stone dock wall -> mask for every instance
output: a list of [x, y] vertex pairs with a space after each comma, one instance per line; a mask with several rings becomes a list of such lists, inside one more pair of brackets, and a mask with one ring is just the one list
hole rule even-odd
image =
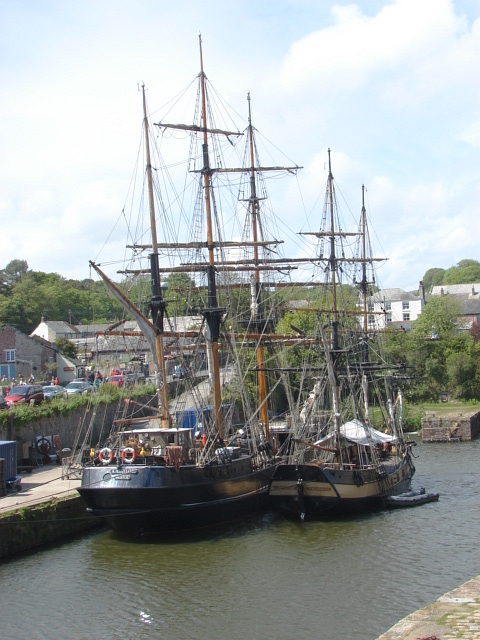
[[480, 575], [470, 580], [456, 589], [445, 594], [434, 603], [413, 613], [399, 622], [387, 632], [380, 636], [377, 640], [447, 640], [458, 638], [465, 640], [478, 640], [480, 636]]
[[[29, 458], [29, 450], [34, 444], [38, 436], [59, 436], [58, 450], [66, 448], [72, 449], [76, 445], [81, 448], [83, 441], [83, 437], [92, 422], [92, 430], [86, 444], [97, 443], [100, 438], [104, 439], [110, 431], [112, 421], [118, 417], [119, 406], [116, 402], [108, 404], [100, 404], [95, 407], [91, 406], [89, 410], [85, 407], [71, 411], [67, 413], [40, 418], [18, 429], [12, 423], [5, 429], [0, 429], [0, 440], [17, 440], [17, 457], [19, 461]], [[136, 402], [140, 403], [149, 399], [137, 398]]]
[[88, 514], [83, 499], [77, 495], [61, 498], [53, 498], [49, 501], [22, 508], [16, 511], [2, 515], [0, 519], [0, 560], [19, 553], [29, 551], [88, 531], [103, 526], [101, 521], [97, 518]]
[[458, 413], [444, 416], [440, 416], [434, 413], [428, 414], [422, 418], [422, 442], [459, 442], [472, 440], [480, 435], [480, 412], [473, 412], [462, 414]]

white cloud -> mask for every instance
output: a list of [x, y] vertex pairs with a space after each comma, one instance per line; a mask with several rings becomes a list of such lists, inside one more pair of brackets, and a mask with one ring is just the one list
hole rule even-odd
[[[463, 257], [478, 258], [478, 204], [480, 192], [479, 126], [480, 9], [470, 7], [467, 17], [461, 0], [399, 0], [383, 3], [332, 1], [329, 13], [314, 2], [282, 3], [271, 13], [260, 3], [239, 7], [210, 0], [208, 26], [202, 9], [192, 2], [170, 3], [167, 7], [143, 0], [136, 3], [119, 2], [113, 15], [108, 2], [49, 2], [42, 4], [0, 3], [0, 33], [3, 63], [0, 78], [4, 90], [0, 107], [2, 267], [14, 258], [26, 259], [34, 270], [58, 272], [68, 277], [88, 277], [88, 259], [112, 260], [115, 251], [122, 257], [121, 238], [126, 229], [121, 217], [140, 138], [141, 103], [136, 84], [145, 80], [150, 110], [154, 111], [193, 80], [198, 70], [198, 30], [202, 28], [207, 76], [242, 116], [246, 113], [245, 93], [251, 90], [255, 125], [291, 158], [305, 167], [297, 182], [290, 186], [269, 185], [276, 212], [282, 219], [285, 237], [315, 224], [318, 206], [323, 206], [328, 146], [332, 148], [333, 173], [338, 190], [345, 199], [344, 214], [354, 220], [360, 213], [362, 183], [367, 186], [367, 208], [381, 249], [391, 258], [380, 273], [385, 286], [414, 287], [429, 266], [449, 267]], [[245, 32], [261, 35], [245, 46]]]

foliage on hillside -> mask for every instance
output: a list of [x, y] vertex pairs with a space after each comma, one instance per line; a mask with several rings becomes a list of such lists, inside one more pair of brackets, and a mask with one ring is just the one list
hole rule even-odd
[[426, 291], [429, 292], [433, 286], [460, 284], [466, 284], [480, 282], [480, 262], [472, 259], [463, 259], [454, 266], [447, 269], [437, 268], [432, 268], [426, 271], [423, 277], [423, 283]]
[[447, 394], [454, 399], [465, 400], [480, 400], [480, 344], [475, 332], [459, 331], [457, 320], [458, 314], [458, 302], [448, 296], [442, 297], [431, 297], [421, 315], [414, 324], [411, 332], [394, 332], [387, 335], [390, 354], [395, 361], [403, 361], [407, 364], [410, 378], [407, 382], [406, 390], [408, 398], [416, 402], [439, 399], [440, 394]]

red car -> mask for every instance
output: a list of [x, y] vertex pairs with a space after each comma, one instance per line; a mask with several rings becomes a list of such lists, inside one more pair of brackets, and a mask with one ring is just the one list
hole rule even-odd
[[8, 405], [26, 404], [39, 405], [44, 401], [44, 393], [42, 385], [17, 385], [10, 390], [5, 398]]
[[120, 387], [124, 385], [124, 376], [120, 375], [113, 375], [108, 378], [106, 385], [107, 384]]

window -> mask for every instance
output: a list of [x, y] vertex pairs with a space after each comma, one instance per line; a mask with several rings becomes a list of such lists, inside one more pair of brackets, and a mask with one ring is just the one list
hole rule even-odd
[[374, 310], [374, 303], [372, 302], [368, 302], [367, 305], [367, 309], [369, 312], [373, 312]]
[[390, 312], [391, 313], [386, 313], [386, 322], [388, 323], [392, 322], [392, 313]]
[[391, 302], [385, 302], [385, 311], [391, 311]]
[[403, 301], [402, 304], [402, 309], [404, 310], [408, 310], [409, 308], [409, 302], [407, 301]]
[[8, 362], [15, 362], [15, 350], [6, 350], [5, 353], [5, 361]]
[[375, 319], [374, 315], [369, 315], [368, 318], [368, 324], [373, 325], [375, 323]]
[[407, 313], [403, 313], [403, 321], [410, 321], [410, 314], [408, 311]]

